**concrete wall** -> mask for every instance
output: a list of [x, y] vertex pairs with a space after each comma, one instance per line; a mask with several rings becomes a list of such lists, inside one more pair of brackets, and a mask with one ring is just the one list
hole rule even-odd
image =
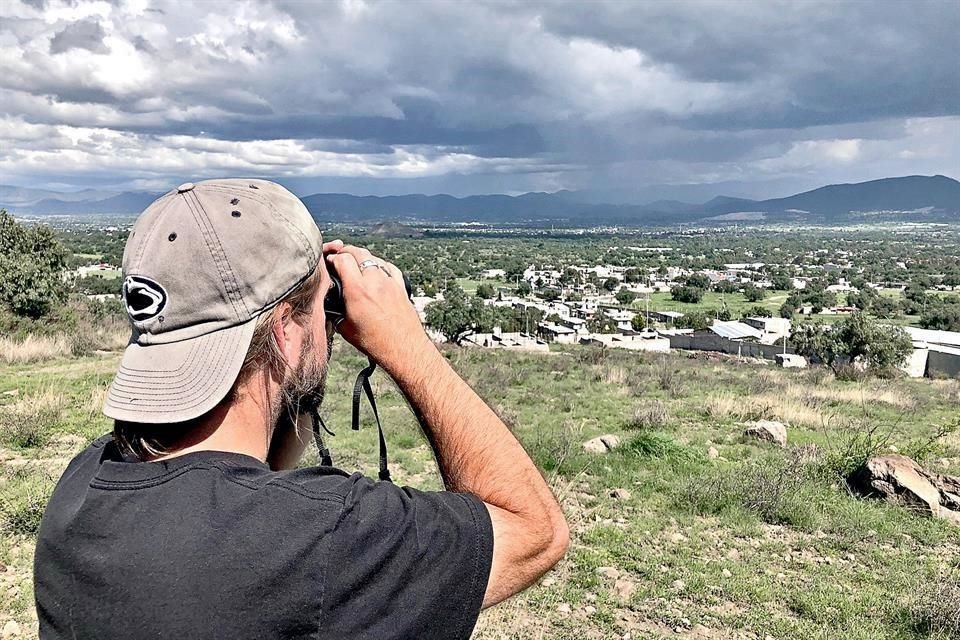
[[[767, 345], [754, 343], [734, 341], [714, 335], [676, 335], [669, 338], [671, 348], [689, 350], [713, 351], [746, 357], [774, 360], [776, 355], [783, 352], [783, 345]], [[793, 353], [788, 348], [787, 353]]]
[[942, 352], [930, 348], [927, 359], [927, 368], [926, 375], [932, 377], [948, 377], [953, 378], [960, 377], [960, 353], [956, 353], [944, 351]]

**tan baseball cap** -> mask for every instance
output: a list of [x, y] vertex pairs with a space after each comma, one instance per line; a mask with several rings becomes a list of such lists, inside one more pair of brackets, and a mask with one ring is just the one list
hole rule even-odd
[[227, 395], [237, 378], [261, 313], [270, 309], [314, 272], [323, 255], [321, 233], [303, 203], [284, 187], [266, 180], [224, 179], [184, 184], [159, 198], [139, 216], [130, 233], [123, 255], [123, 301], [134, 330], [104, 404], [104, 413], [110, 418], [141, 423], [170, 423], [191, 420], [211, 410]]

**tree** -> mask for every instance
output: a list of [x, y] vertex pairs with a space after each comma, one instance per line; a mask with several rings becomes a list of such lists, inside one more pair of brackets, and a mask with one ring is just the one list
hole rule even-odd
[[549, 287], [542, 290], [539, 294], [541, 298], [549, 302], [551, 302], [560, 299], [561, 293], [557, 288]]
[[752, 302], [758, 302], [765, 297], [765, 292], [763, 289], [756, 287], [752, 285], [749, 285], [744, 288], [743, 294], [747, 301]]
[[675, 328], [687, 328], [697, 330], [707, 329], [711, 324], [711, 320], [703, 311], [690, 311], [674, 321]]
[[736, 283], [730, 280], [722, 280], [713, 285], [713, 290], [719, 293], [730, 294], [736, 293], [739, 287]]
[[769, 318], [773, 315], [771, 310], [765, 307], [759, 305], [755, 305], [745, 309], [742, 313], [742, 318], [757, 317]]
[[629, 283], [634, 283], [641, 282], [643, 278], [643, 274], [639, 269], [635, 268], [630, 268], [625, 271], [624, 276], [625, 281]]
[[477, 297], [485, 300], [492, 299], [496, 294], [493, 285], [486, 283], [482, 283], [478, 285], [476, 292]]
[[685, 283], [688, 287], [692, 287], [705, 290], [711, 287], [711, 281], [707, 275], [700, 273], [695, 273], [690, 275], [686, 278]]
[[17, 315], [36, 319], [47, 314], [66, 300], [67, 292], [62, 277], [66, 262], [66, 252], [47, 225], [28, 226], [17, 223], [11, 215], [0, 209], [0, 304], [8, 307]]
[[954, 304], [931, 306], [921, 317], [920, 324], [922, 328], [952, 331], [960, 331], [960, 305]]
[[529, 282], [521, 280], [518, 285], [516, 291], [517, 295], [521, 297], [526, 297], [532, 293], [532, 288]]
[[778, 313], [779, 317], [788, 319], [792, 319], [796, 312], [796, 308], [790, 302], [786, 302], [780, 306]]
[[635, 292], [628, 289], [621, 289], [616, 295], [616, 299], [623, 305], [629, 305], [637, 298], [637, 294]]
[[794, 328], [791, 337], [791, 342], [798, 353], [826, 364], [835, 370], [841, 357], [862, 365], [869, 370], [882, 370], [901, 365], [912, 350], [912, 341], [901, 327], [883, 325], [871, 319], [864, 313], [858, 311], [833, 328], [820, 324], [802, 324]]
[[607, 334], [618, 333], [619, 330], [615, 321], [605, 314], [601, 312], [597, 312], [587, 323], [587, 327], [590, 332], [596, 333]]
[[637, 314], [632, 318], [631, 322], [631, 326], [633, 330], [638, 332], [642, 331], [648, 327], [648, 320], [645, 316], [641, 314]]
[[699, 288], [687, 286], [676, 286], [671, 289], [671, 295], [672, 299], [679, 302], [694, 303], [699, 303], [702, 299], [704, 294], [704, 290]]
[[771, 285], [774, 290], [783, 291], [789, 291], [793, 290], [793, 281], [791, 277], [785, 274], [777, 274], [771, 278]]
[[432, 302], [425, 308], [426, 324], [443, 334], [448, 341], [458, 344], [463, 337], [473, 330], [475, 323], [475, 319], [472, 305], [468, 302], [467, 297], [463, 290], [458, 284], [454, 283], [444, 292], [444, 299]]
[[869, 310], [876, 317], [884, 319], [891, 319], [899, 317], [900, 313], [900, 306], [896, 300], [885, 296], [877, 296], [870, 305]]
[[611, 292], [616, 290], [620, 286], [620, 281], [613, 277], [610, 277], [602, 282], [602, 288], [606, 290]]

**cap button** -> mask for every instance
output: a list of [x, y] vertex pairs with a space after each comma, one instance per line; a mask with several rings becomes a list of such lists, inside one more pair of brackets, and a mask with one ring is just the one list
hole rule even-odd
[[190, 182], [182, 184], [177, 188], [178, 193], [183, 193], [194, 189], [195, 185]]

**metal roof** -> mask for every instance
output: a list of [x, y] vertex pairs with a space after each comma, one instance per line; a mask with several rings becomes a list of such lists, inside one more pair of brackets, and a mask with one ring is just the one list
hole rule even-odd
[[739, 340], [747, 338], [754, 338], [758, 339], [762, 337], [763, 332], [740, 321], [730, 321], [724, 322], [718, 321], [708, 328], [719, 336], [732, 340]]
[[945, 345], [960, 346], [960, 332], [924, 329], [912, 327], [902, 327], [910, 336], [912, 340]]

